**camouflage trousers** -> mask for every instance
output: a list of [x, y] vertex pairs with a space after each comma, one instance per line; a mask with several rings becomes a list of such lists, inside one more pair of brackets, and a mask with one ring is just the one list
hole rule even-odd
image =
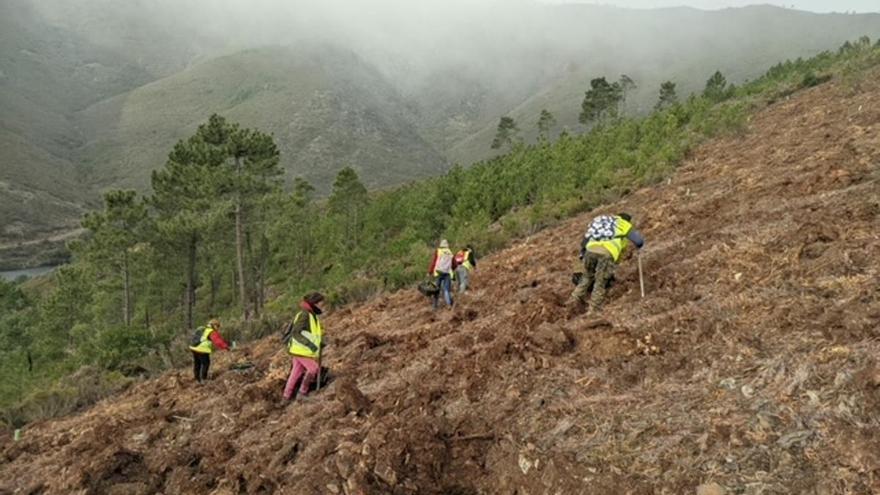
[[616, 265], [611, 257], [597, 254], [587, 251], [583, 260], [583, 265], [584, 269], [583, 276], [570, 297], [584, 303], [584, 296], [592, 290], [590, 301], [590, 307], [595, 310], [600, 308], [604, 300], [607, 284], [614, 273]]

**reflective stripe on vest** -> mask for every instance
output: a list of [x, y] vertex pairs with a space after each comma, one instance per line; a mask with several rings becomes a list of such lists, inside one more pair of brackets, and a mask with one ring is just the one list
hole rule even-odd
[[611, 256], [614, 262], [618, 261], [626, 246], [626, 237], [633, 226], [625, 219], [615, 216], [615, 229], [614, 238], [607, 240], [592, 240], [587, 243], [587, 250], [594, 253], [598, 251], [600, 253], [604, 250]]
[[[323, 329], [316, 315], [307, 312], [309, 319], [309, 332], [311, 335], [310, 341], [317, 348], [314, 352], [306, 346], [300, 343], [291, 335], [288, 351], [291, 355], [314, 358], [318, 356], [323, 336]], [[304, 312], [301, 311], [295, 315], [293, 324], [296, 325]]]
[[209, 325], [204, 328], [200, 342], [198, 346], [190, 346], [190, 349], [196, 352], [211, 354], [213, 351], [213, 344], [209, 337], [210, 337], [210, 333], [215, 330]]

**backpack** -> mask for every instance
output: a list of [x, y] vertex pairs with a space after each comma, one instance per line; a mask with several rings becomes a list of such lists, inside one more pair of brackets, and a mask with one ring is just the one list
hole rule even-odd
[[206, 327], [203, 326], [196, 329], [191, 336], [190, 341], [190, 346], [195, 347], [199, 346], [202, 341], [202, 336]]
[[616, 225], [616, 218], [609, 215], [604, 215], [594, 218], [585, 234], [585, 237], [591, 240], [600, 241], [614, 239], [615, 237]]
[[468, 257], [466, 251], [462, 250], [455, 254], [453, 259], [452, 268], [454, 269], [464, 264]]
[[439, 273], [451, 273], [453, 260], [453, 255], [448, 252], [439, 252], [435, 267], [435, 271]]
[[293, 322], [291, 321], [286, 324], [283, 328], [281, 337], [282, 341], [285, 345], [289, 346], [293, 333]]

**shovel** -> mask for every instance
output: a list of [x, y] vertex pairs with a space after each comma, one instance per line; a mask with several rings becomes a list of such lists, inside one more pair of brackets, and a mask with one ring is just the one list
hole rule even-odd
[[322, 375], [321, 360], [323, 353], [319, 346], [317, 358], [318, 369], [316, 377], [316, 392], [321, 389], [321, 383]]
[[643, 273], [641, 257], [639, 251], [637, 251], [637, 257], [639, 276], [640, 284], [641, 296], [642, 300], [645, 296], [644, 280]]

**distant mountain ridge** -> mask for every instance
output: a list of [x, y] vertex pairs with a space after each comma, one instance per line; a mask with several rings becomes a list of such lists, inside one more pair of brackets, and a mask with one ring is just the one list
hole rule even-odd
[[99, 187], [130, 187], [142, 190], [149, 186], [150, 171], [163, 165], [169, 149], [177, 140], [187, 137], [212, 113], [217, 112], [245, 126], [259, 128], [274, 135], [282, 154], [282, 164], [290, 177], [301, 176], [327, 191], [339, 167], [350, 165], [361, 171], [367, 184], [376, 187], [429, 175], [443, 169], [444, 158], [417, 133], [405, 101], [383, 77], [351, 52], [324, 45], [314, 46], [257, 48], [207, 61], [175, 74], [89, 107], [78, 115], [88, 136], [86, 145], [77, 151], [78, 161], [88, 168], [91, 182]]

